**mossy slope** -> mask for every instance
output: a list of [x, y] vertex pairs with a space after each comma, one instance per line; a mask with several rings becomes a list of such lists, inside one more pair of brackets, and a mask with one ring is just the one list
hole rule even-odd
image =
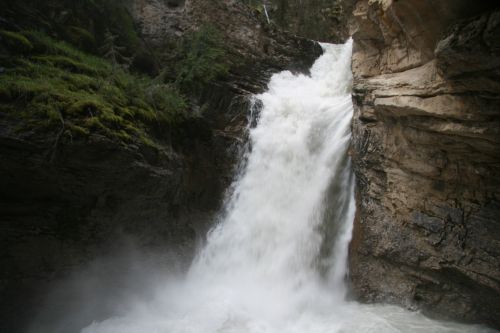
[[0, 112], [19, 120], [17, 130], [22, 132], [33, 131], [38, 133], [47, 132], [58, 132], [70, 137], [83, 136], [96, 132], [125, 143], [138, 140], [148, 144], [153, 144], [153, 140], [148, 134], [148, 127], [154, 124], [172, 125], [184, 119], [187, 115], [187, 105], [184, 98], [174, 86], [156, 81], [148, 77], [130, 73], [123, 69], [103, 59], [80, 51], [66, 43], [55, 40], [42, 33], [31, 31], [14, 32], [10, 31], [0, 31], [0, 37], [3, 43], [2, 61], [5, 67], [0, 75]]
[[56, 135], [58, 140], [62, 137], [72, 139], [98, 133], [123, 143], [138, 142], [154, 145], [156, 140], [151, 133], [159, 134], [177, 126], [188, 117], [191, 106], [186, 101], [196, 102], [197, 96], [215, 80], [225, 76], [229, 70], [227, 53], [223, 46], [221, 35], [214, 27], [204, 26], [181, 37], [165, 50], [150, 50], [142, 40], [128, 9], [129, 2], [114, 0], [55, 0], [47, 2], [29, 0], [7, 1], [0, 27], [0, 112], [6, 116], [10, 125], [15, 122], [17, 134], [34, 133], [42, 138]]

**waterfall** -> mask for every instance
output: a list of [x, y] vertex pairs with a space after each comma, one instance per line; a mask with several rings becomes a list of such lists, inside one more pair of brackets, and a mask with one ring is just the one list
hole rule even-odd
[[[315, 302], [317, 294], [308, 292], [313, 289], [320, 291], [323, 280], [318, 269], [321, 246], [323, 241], [321, 232], [325, 208], [329, 203], [324, 200], [326, 192], [334, 180], [339, 192], [335, 210], [343, 213], [338, 216], [338, 221], [330, 221], [342, 226], [351, 224], [353, 212], [353, 182], [348, 166], [347, 151], [350, 139], [350, 125], [352, 110], [349, 92], [350, 78], [350, 47], [329, 45], [325, 56], [320, 59], [312, 69], [311, 76], [295, 76], [289, 72], [284, 72], [272, 78], [267, 92], [257, 97], [263, 106], [259, 116], [258, 125], [250, 131], [251, 150], [244, 173], [236, 184], [234, 193], [222, 222], [209, 235], [207, 245], [196, 260], [190, 272], [191, 279], [211, 279], [211, 283], [223, 280], [225, 286], [234, 284], [231, 289], [238, 290], [247, 287], [256, 287], [250, 295], [252, 301], [258, 292], [263, 297], [272, 299], [286, 297], [288, 302], [303, 303]], [[342, 261], [342, 265], [335, 265], [331, 275], [343, 281], [343, 274], [337, 274], [337, 269], [343, 272], [345, 259], [340, 256], [333, 261]], [[245, 301], [246, 294], [237, 294], [238, 301]], [[343, 242], [348, 242], [348, 237], [343, 237]], [[345, 243], [339, 247], [347, 248]]]
[[312, 67], [310, 75], [295, 75], [287, 71], [273, 75], [266, 93], [256, 96], [262, 105], [256, 126], [250, 129], [250, 146], [245, 167], [235, 181], [234, 191], [218, 224], [208, 235], [207, 243], [195, 259], [187, 275], [177, 282], [168, 282], [149, 303], [136, 303], [123, 315], [94, 323], [84, 329], [82, 333], [258, 333], [423, 332], [487, 332], [484, 328], [432, 321], [419, 314], [391, 306], [365, 305], [346, 301], [347, 250], [354, 216], [354, 182], [348, 154], [352, 113], [350, 61], [352, 42], [342, 45], [323, 45], [325, 52]]

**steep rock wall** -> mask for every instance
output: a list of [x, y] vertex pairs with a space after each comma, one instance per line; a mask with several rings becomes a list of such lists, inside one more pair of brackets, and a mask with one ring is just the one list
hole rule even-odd
[[[245, 132], [249, 94], [263, 91], [271, 73], [285, 69], [305, 71], [322, 51], [319, 45], [301, 38], [290, 37], [262, 24], [260, 19], [240, 3], [232, 1], [214, 1], [194, 0], [178, 1], [138, 0], [127, 3], [141, 31], [144, 43], [157, 52], [169, 52], [171, 43], [204, 24], [214, 25], [224, 32], [226, 45], [234, 60], [229, 76], [212, 83], [207, 89], [192, 96], [192, 112], [199, 113], [199, 117], [189, 119], [175, 128], [152, 128], [162, 146], [155, 149], [144, 145], [123, 145], [93, 133], [85, 140], [63, 140], [54, 148], [54, 137], [35, 137], [29, 133], [18, 135], [12, 129], [17, 125], [0, 116], [0, 208], [1, 231], [0, 242], [2, 271], [0, 275], [0, 331], [23, 332], [33, 317], [43, 306], [47, 289], [56, 281], [64, 279], [71, 272], [102, 256], [118, 251], [132, 243], [140, 251], [157, 253], [172, 250], [175, 256], [185, 262], [189, 261], [222, 203], [225, 190], [230, 184], [234, 167]], [[118, 279], [128, 274], [126, 268], [113, 276]], [[157, 266], [170, 263], [159, 256]]]
[[[247, 81], [246, 91], [252, 90], [257, 91], [267, 84], [270, 75], [274, 72], [286, 69], [297, 71], [307, 71], [310, 65], [322, 52], [318, 45], [306, 39], [288, 34], [278, 30], [275, 26], [267, 24], [264, 18], [240, 1], [223, 0], [218, 1], [188, 0], [184, 1], [136, 0], [131, 8], [132, 13], [136, 19], [145, 38], [152, 47], [168, 49], [170, 43], [186, 33], [207, 24], [216, 27], [224, 36], [224, 41], [233, 58], [233, 67], [232, 74], [240, 77], [239, 82]], [[251, 89], [250, 83], [256, 83], [256, 89]], [[243, 74], [245, 79], [241, 80]]]
[[487, 3], [472, 4], [466, 1], [424, 1], [410, 0], [390, 1], [358, 1], [354, 10], [353, 97], [355, 108], [352, 151], [357, 181], [357, 210], [353, 239], [350, 249], [350, 278], [355, 296], [366, 301], [386, 301], [424, 310], [433, 316], [485, 323], [500, 328], [500, 143], [500, 13]]
[[269, 0], [268, 3], [270, 18], [280, 26], [285, 29], [298, 35], [323, 42], [340, 43], [344, 41], [348, 36], [349, 31], [347, 21], [355, 0]]

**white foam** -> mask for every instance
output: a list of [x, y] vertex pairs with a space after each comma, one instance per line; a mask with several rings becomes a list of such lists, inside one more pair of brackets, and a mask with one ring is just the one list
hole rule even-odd
[[344, 300], [346, 291], [344, 280], [346, 273], [347, 248], [350, 239], [354, 209], [353, 179], [347, 154], [350, 140], [350, 128], [352, 115], [350, 58], [352, 45], [350, 41], [344, 45], [324, 45], [325, 54], [316, 61], [309, 76], [282, 72], [272, 77], [268, 91], [258, 96], [263, 105], [257, 126], [250, 133], [251, 147], [246, 168], [235, 184], [233, 194], [222, 222], [210, 232], [207, 243], [196, 259], [184, 280], [166, 284], [151, 302], [134, 304], [132, 309], [122, 316], [95, 323], [84, 329], [84, 333], [320, 333], [406, 332], [411, 333], [481, 332], [482, 328], [432, 321], [421, 315], [390, 306], [362, 305]]

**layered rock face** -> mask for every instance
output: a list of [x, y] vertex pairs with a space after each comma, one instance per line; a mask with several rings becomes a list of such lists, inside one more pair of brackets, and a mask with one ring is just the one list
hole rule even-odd
[[484, 323], [500, 328], [500, 186], [500, 12], [491, 10], [486, 3], [475, 5], [465, 1], [422, 1], [418, 0], [384, 1], [357, 1], [354, 13], [355, 18], [353, 65], [354, 79], [353, 96], [355, 107], [352, 150], [357, 182], [357, 213], [350, 251], [350, 278], [355, 295], [365, 301], [385, 301], [423, 310], [434, 316]]
[[267, 83], [269, 78], [272, 73], [286, 69], [294, 71], [306, 71], [314, 61], [322, 52], [318, 44], [303, 38], [284, 33], [272, 25], [268, 25], [263, 17], [252, 11], [250, 7], [239, 1], [224, 0], [218, 1], [195, 0], [177, 1], [147, 0], [136, 0], [131, 7], [131, 12], [137, 21], [144, 36], [153, 47], [168, 48], [168, 44], [184, 34], [205, 25], [215, 26], [224, 36], [224, 41], [233, 56], [233, 68], [230, 74], [234, 74], [239, 85], [233, 87], [237, 91], [245, 93], [260, 91]]
[[285, 29], [298, 35], [323, 42], [342, 43], [348, 36], [349, 31], [347, 25], [347, 21], [355, 1], [351, 0], [272, 0], [268, 1], [269, 13], [271, 19]]
[[[145, 43], [156, 50], [168, 52], [168, 44], [204, 24], [214, 25], [224, 33], [229, 51], [235, 60], [229, 74], [192, 98], [192, 112], [199, 113], [199, 117], [191, 118], [176, 128], [155, 129], [161, 146], [156, 149], [147, 146], [123, 145], [92, 133], [85, 141], [61, 141], [54, 149], [54, 138], [30, 137], [29, 133], [19, 137], [11, 129], [17, 126], [0, 117], [0, 178], [1, 234], [0, 239], [2, 272], [0, 276], [0, 331], [22, 332], [35, 313], [42, 308], [45, 290], [54, 282], [64, 278], [73, 270], [84, 266], [96, 258], [118, 251], [132, 243], [138, 251], [167, 253], [167, 248], [184, 262], [189, 262], [199, 241], [203, 238], [223, 200], [225, 191], [230, 183], [245, 131], [249, 94], [262, 91], [271, 73], [285, 69], [306, 70], [321, 52], [319, 45], [301, 38], [290, 37], [265, 26], [246, 6], [234, 1], [210, 1], [196, 0], [176, 1], [139, 0], [128, 2], [131, 12], [140, 26]], [[118, 285], [128, 272], [126, 267], [108, 279], [118, 279], [109, 285]], [[166, 258], [158, 257], [158, 265], [168, 265]]]

